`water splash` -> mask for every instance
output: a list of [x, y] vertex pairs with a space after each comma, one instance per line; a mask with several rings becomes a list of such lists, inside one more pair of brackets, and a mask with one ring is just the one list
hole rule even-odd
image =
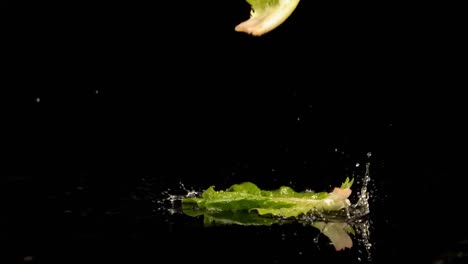
[[368, 185], [371, 180], [370, 175], [370, 162], [367, 162], [365, 166], [365, 173], [363, 178], [362, 179], [362, 183], [360, 191], [357, 192], [358, 197], [358, 201], [350, 206], [348, 211], [350, 219], [362, 217], [369, 214], [370, 212], [369, 201], [369, 197], [370, 197], [368, 189]]
[[368, 261], [372, 261], [372, 253], [371, 255], [372, 248], [372, 244], [370, 241], [371, 237], [370, 236], [370, 223], [368, 219], [358, 219], [355, 223], [354, 225], [356, 232], [360, 237], [357, 240], [359, 244], [363, 245], [366, 250], [367, 259]]
[[197, 197], [199, 194], [199, 192], [192, 189], [190, 190], [187, 188], [185, 186], [182, 182], [179, 182], [179, 184], [184, 191], [186, 191], [185, 199], [186, 198], [190, 198]]
[[[350, 222], [355, 226], [356, 232], [360, 237], [358, 239], [358, 243], [362, 244], [366, 250], [367, 256], [367, 261], [372, 261], [372, 257], [371, 253], [372, 247], [370, 231], [370, 222], [368, 216], [370, 213], [370, 208], [369, 203], [370, 193], [368, 187], [371, 180], [370, 173], [370, 162], [368, 161], [365, 166], [365, 171], [360, 191], [358, 193], [358, 201], [350, 206]], [[368, 160], [372, 155], [372, 152], [368, 152], [367, 156]]]
[[[179, 182], [179, 188], [186, 194], [171, 194], [171, 189], [166, 190], [161, 193], [162, 197], [163, 198], [159, 199], [157, 203], [161, 205], [158, 209], [159, 210], [167, 210], [172, 216], [172, 214], [183, 213], [180, 209], [180, 202], [185, 198], [191, 198], [199, 196], [200, 192], [193, 189], [189, 189], [185, 187], [185, 185], [181, 182]], [[170, 206], [170, 207], [167, 206], [168, 202]]]

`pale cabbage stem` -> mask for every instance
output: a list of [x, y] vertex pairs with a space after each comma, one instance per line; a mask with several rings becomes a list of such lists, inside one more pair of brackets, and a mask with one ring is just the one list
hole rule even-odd
[[256, 36], [260, 36], [274, 29], [284, 22], [293, 12], [297, 6], [300, 0], [279, 0], [278, 5], [272, 6], [268, 6], [262, 10], [256, 10], [252, 9], [250, 18], [235, 27], [235, 31], [240, 32], [244, 32]]

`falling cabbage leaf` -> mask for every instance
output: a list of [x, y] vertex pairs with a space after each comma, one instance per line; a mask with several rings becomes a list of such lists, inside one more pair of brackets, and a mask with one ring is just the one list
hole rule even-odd
[[274, 29], [284, 22], [293, 12], [296, 8], [300, 0], [246, 0], [251, 5], [251, 9], [250, 18], [236, 26], [235, 30], [239, 32], [244, 32], [256, 36], [260, 36]]

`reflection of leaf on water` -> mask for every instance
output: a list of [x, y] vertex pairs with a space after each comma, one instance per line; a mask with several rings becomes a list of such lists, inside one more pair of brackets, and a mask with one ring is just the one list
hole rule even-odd
[[338, 251], [342, 250], [346, 248], [351, 248], [353, 244], [352, 240], [349, 233], [354, 233], [354, 231], [350, 225], [346, 222], [328, 222], [320, 221], [318, 222], [313, 222], [312, 225], [320, 230], [324, 235], [328, 237], [335, 248]]
[[350, 224], [345, 221], [332, 221], [328, 222], [324, 221], [319, 221], [291, 220], [279, 218], [274, 218], [261, 216], [256, 213], [250, 213], [247, 211], [234, 211], [212, 212], [197, 209], [190, 206], [184, 206], [182, 209], [185, 214], [194, 217], [203, 216], [203, 220], [205, 226], [226, 225], [260, 226], [270, 226], [274, 224], [284, 224], [291, 223], [295, 221], [314, 227], [320, 230], [321, 233], [330, 239], [331, 243], [337, 251], [343, 250], [347, 248], [351, 248], [353, 244], [350, 234], [354, 234], [354, 230]]
[[198, 210], [192, 207], [184, 206], [182, 209], [185, 214], [193, 217], [203, 215], [204, 223], [205, 226], [222, 225], [233, 225], [256, 226], [269, 226], [273, 224], [277, 224], [283, 221], [280, 219], [270, 218], [266, 217], [262, 217], [257, 214], [251, 213], [246, 212], [248, 211], [229, 211], [217, 212], [215, 213], [202, 210]]

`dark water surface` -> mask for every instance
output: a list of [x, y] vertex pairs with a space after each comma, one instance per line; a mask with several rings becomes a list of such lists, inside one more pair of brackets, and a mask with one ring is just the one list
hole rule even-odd
[[[454, 58], [457, 34], [451, 34], [457, 15], [440, 24], [437, 16], [427, 16], [408, 7], [320, 6], [302, 0], [295, 15], [276, 31], [262, 38], [255, 38], [232, 31], [248, 10], [242, 3], [217, 5], [216, 13], [211, 4], [188, 4], [182, 9], [174, 4], [141, 7], [122, 3], [67, 6], [29, 4], [10, 6], [10, 52], [14, 58], [8, 61], [8, 85], [1, 90], [2, 108], [2, 195], [5, 206], [2, 215], [2, 263], [112, 263], [117, 261], [129, 263], [193, 262], [322, 263], [467, 263], [467, 225], [461, 213], [466, 208], [465, 169], [464, 97], [448, 90], [459, 85], [459, 69], [446, 59]], [[252, 181], [264, 189], [274, 189], [286, 184], [297, 190], [329, 191], [348, 176], [361, 179], [366, 162], [370, 162], [369, 205], [370, 252], [356, 238], [351, 249], [337, 252], [317, 229], [297, 222], [267, 226], [203, 226], [203, 220], [172, 211], [170, 203], [164, 201], [168, 194], [183, 195], [187, 189], [200, 191], [212, 185], [221, 190], [241, 181]], [[171, 19], [153, 13], [153, 9], [175, 11]]]
[[[177, 106], [180, 112], [159, 112], [148, 96], [161, 96], [152, 92], [141, 96], [134, 92], [118, 94], [109, 89], [100, 89], [97, 95], [92, 88], [74, 94], [38, 92], [24, 96], [29, 105], [18, 129], [13, 129], [4, 167], [6, 207], [5, 230], [2, 240], [8, 244], [8, 261], [25, 262], [30, 256], [37, 263], [63, 262], [72, 263], [125, 260], [139, 263], [156, 262], [165, 256], [187, 262], [200, 257], [206, 262], [217, 262], [224, 258], [234, 261], [285, 263], [292, 261], [310, 261], [346, 263], [385, 263], [415, 258], [424, 263], [463, 263], [466, 259], [466, 227], [460, 212], [464, 200], [457, 157], [449, 155], [452, 137], [442, 141], [432, 132], [392, 120], [390, 116], [370, 117], [371, 111], [383, 111], [379, 106], [348, 108], [353, 104], [343, 104], [332, 108], [298, 89], [279, 93], [238, 93], [238, 100], [252, 100], [249, 105], [212, 106], [213, 102], [178, 94], [167, 97], [174, 104], [183, 99], [192, 101]], [[351, 250], [336, 252], [325, 237], [315, 228], [295, 222], [269, 226], [220, 226], [204, 227], [202, 217], [194, 218], [181, 214], [177, 203], [172, 207], [167, 194], [184, 195], [189, 190], [200, 191], [212, 185], [221, 190], [241, 181], [251, 181], [266, 189], [274, 189], [287, 184], [299, 191], [309, 189], [324, 191], [341, 184], [345, 176], [356, 177], [355, 192], [361, 185], [366, 161], [370, 163], [369, 203], [370, 259], [365, 247], [357, 238]], [[194, 98], [213, 110], [199, 110]], [[449, 262], [435, 262], [438, 258], [453, 259]], [[358, 199], [355, 193], [350, 198], [354, 203]], [[35, 102], [36, 95], [42, 98], [40, 103]]]

